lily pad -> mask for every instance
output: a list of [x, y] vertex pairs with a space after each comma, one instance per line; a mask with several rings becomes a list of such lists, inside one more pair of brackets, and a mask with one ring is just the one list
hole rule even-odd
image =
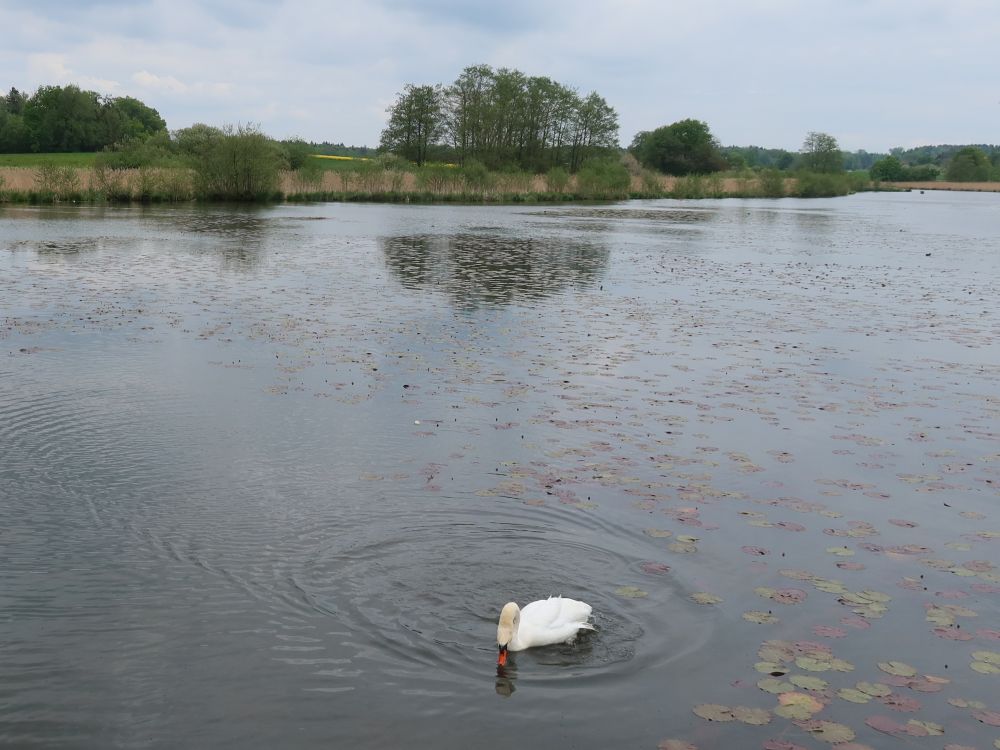
[[777, 617], [770, 613], [761, 611], [752, 610], [743, 613], [742, 618], [749, 622], [759, 624], [771, 624], [780, 621]]
[[672, 531], [655, 528], [644, 528], [644, 533], [649, 536], [655, 538], [665, 538], [673, 536], [673, 532]]
[[732, 711], [734, 718], [739, 721], [748, 725], [761, 726], [770, 723], [771, 719], [771, 715], [768, 710], [759, 708], [750, 708], [742, 706], [736, 706]]
[[975, 719], [983, 723], [1000, 728], [1000, 712], [983, 710], [975, 712], [972, 714]]
[[973, 670], [981, 674], [1000, 674], [1000, 666], [988, 662], [978, 661], [974, 661], [969, 664]]
[[830, 661], [822, 660], [811, 657], [803, 656], [796, 658], [795, 663], [798, 667], [807, 671], [818, 672], [831, 670], [832, 666]]
[[875, 683], [863, 681], [856, 684], [856, 688], [860, 691], [865, 693], [873, 697], [883, 697], [889, 695], [892, 691], [890, 687], [881, 683]]
[[831, 554], [838, 556], [852, 556], [855, 554], [854, 550], [847, 547], [842, 546], [840, 547], [830, 547], [826, 548], [826, 551]]
[[789, 678], [790, 682], [802, 689], [820, 691], [825, 690], [828, 685], [827, 681], [815, 676], [809, 675], [794, 675]]
[[723, 601], [722, 598], [708, 593], [701, 592], [692, 594], [688, 597], [695, 602], [702, 605], [712, 605], [717, 604]]
[[796, 722], [801, 728], [811, 733], [813, 737], [828, 743], [835, 744], [840, 744], [849, 742], [855, 738], [855, 732], [848, 726], [834, 722], [818, 720]]
[[758, 687], [768, 693], [777, 694], [792, 692], [796, 689], [792, 683], [771, 677], [767, 677], [760, 680], [756, 683]]
[[698, 716], [708, 721], [725, 722], [731, 721], [735, 718], [732, 709], [726, 706], [718, 704], [699, 704], [693, 708], [693, 712]]
[[917, 670], [910, 666], [902, 662], [896, 661], [890, 661], [888, 662], [882, 662], [878, 663], [879, 669], [889, 674], [905, 677], [916, 676]]
[[972, 654], [973, 659], [977, 661], [986, 662], [995, 665], [1000, 665], [1000, 653], [989, 651], [977, 651]]
[[851, 688], [843, 688], [836, 694], [841, 698], [850, 702], [861, 704], [867, 703], [872, 700], [872, 696], [857, 689]]
[[649, 595], [647, 592], [635, 586], [627, 585], [619, 587], [615, 590], [615, 594], [624, 598], [643, 598]]

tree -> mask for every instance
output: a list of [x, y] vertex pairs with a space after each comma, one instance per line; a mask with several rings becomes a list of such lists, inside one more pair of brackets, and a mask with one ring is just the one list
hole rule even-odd
[[166, 123], [156, 110], [148, 106], [139, 100], [132, 97], [125, 96], [108, 100], [107, 106], [117, 112], [121, 118], [123, 125], [123, 131], [122, 136], [129, 138], [144, 137], [166, 131]]
[[578, 106], [573, 121], [573, 138], [569, 168], [575, 172], [587, 160], [599, 152], [615, 147], [619, 127], [615, 110], [595, 92], [591, 92]]
[[421, 166], [425, 163], [430, 146], [438, 141], [443, 132], [442, 94], [440, 86], [415, 86], [409, 83], [397, 97], [396, 102], [388, 109], [389, 119], [386, 127], [382, 132], [380, 142], [380, 150], [389, 151], [412, 161]]
[[[518, 169], [542, 172], [554, 167], [577, 169], [587, 159], [607, 155], [617, 148], [618, 124], [616, 111], [597, 92], [581, 98], [575, 91], [544, 77], [530, 77], [517, 70], [480, 64], [466, 67], [450, 87], [407, 86], [389, 110], [390, 118], [381, 140], [381, 148], [422, 163], [428, 153], [450, 151], [450, 156], [461, 163], [478, 162], [490, 169]], [[425, 113], [427, 118], [423, 127], [419, 125]]]
[[27, 99], [25, 94], [12, 87], [4, 99], [3, 102], [8, 112], [14, 115], [19, 115], [23, 114], [24, 105]]
[[82, 151], [97, 151], [119, 142], [147, 138], [154, 134], [166, 132], [166, 124], [156, 111], [133, 97], [106, 97], [73, 85], [63, 86], [42, 86], [29, 98], [13, 87], [6, 96], [0, 97], [0, 113], [7, 116], [0, 121], [0, 151], [6, 152], [31, 150], [45, 152]]
[[946, 180], [963, 182], [986, 181], [990, 180], [991, 166], [989, 158], [981, 149], [972, 146], [968, 146], [958, 150], [953, 157], [947, 168], [946, 175]]
[[801, 164], [804, 170], [822, 173], [836, 173], [844, 171], [844, 162], [843, 155], [839, 148], [836, 138], [831, 135], [822, 132], [810, 131], [803, 142]]
[[704, 174], [726, 169], [726, 162], [721, 153], [718, 142], [705, 122], [692, 119], [685, 119], [652, 131], [642, 131], [636, 135], [629, 149], [643, 165], [673, 175]]
[[221, 129], [201, 123], [196, 123], [189, 127], [175, 131], [173, 135], [173, 140], [182, 156], [198, 159], [204, 155], [220, 142], [224, 134]]
[[905, 171], [902, 163], [898, 157], [893, 155], [880, 159], [873, 164], [870, 169], [870, 175], [873, 180], [888, 181], [902, 181], [905, 177]]

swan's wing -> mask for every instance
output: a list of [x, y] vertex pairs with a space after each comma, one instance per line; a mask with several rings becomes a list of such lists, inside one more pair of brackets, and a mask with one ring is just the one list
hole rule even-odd
[[552, 627], [562, 623], [575, 622], [585, 622], [589, 617], [592, 611], [592, 607], [584, 602], [559, 596], [532, 602], [521, 609], [521, 622], [527, 620], [538, 626]]
[[560, 597], [556, 600], [560, 602], [560, 611], [558, 617], [559, 620], [565, 622], [581, 622], [590, 625], [586, 623], [592, 612], [592, 606], [584, 602], [572, 599]]
[[542, 645], [564, 642], [571, 639], [581, 629], [594, 629], [587, 621], [592, 609], [590, 605], [576, 600], [559, 597], [549, 597], [548, 599], [532, 602], [524, 607], [521, 611], [519, 634], [527, 646]]

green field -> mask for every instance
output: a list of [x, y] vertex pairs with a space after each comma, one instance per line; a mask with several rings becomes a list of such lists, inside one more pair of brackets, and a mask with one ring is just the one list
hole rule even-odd
[[97, 155], [94, 151], [90, 153], [35, 153], [13, 154], [0, 154], [0, 167], [36, 167], [46, 164], [52, 164], [58, 166], [81, 167], [93, 167]]

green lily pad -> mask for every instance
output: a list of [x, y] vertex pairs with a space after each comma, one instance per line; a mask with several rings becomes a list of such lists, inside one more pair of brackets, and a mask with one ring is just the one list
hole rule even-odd
[[693, 553], [697, 551], [697, 547], [692, 543], [674, 542], [666, 546], [668, 550], [677, 553]]
[[996, 665], [1000, 665], [1000, 653], [989, 651], [977, 651], [972, 654], [973, 659], [977, 661], [985, 662]]
[[727, 706], [716, 704], [699, 704], [693, 708], [693, 712], [698, 716], [709, 721], [726, 722], [734, 720], [733, 710]]
[[879, 669], [889, 674], [904, 677], [911, 677], [917, 675], [917, 670], [903, 662], [893, 661], [883, 662], [878, 663]]
[[647, 592], [635, 586], [627, 585], [619, 587], [615, 590], [615, 594], [624, 598], [643, 598], [649, 595]]
[[795, 690], [795, 686], [791, 683], [772, 677], [767, 677], [760, 680], [756, 683], [758, 687], [766, 692], [777, 694], [792, 692]]
[[873, 697], [883, 697], [891, 694], [892, 690], [890, 687], [881, 683], [875, 683], [863, 681], [856, 684], [856, 689]]
[[722, 598], [708, 593], [700, 592], [698, 593], [690, 594], [690, 599], [699, 604], [706, 605], [712, 605], [717, 604], [723, 601]]
[[944, 734], [944, 728], [940, 725], [933, 722], [923, 721], [912, 719], [907, 722], [907, 727], [910, 731], [910, 733], [916, 736], [921, 736], [918, 730], [923, 730], [928, 735], [939, 736]]
[[742, 618], [749, 622], [759, 624], [769, 624], [779, 622], [778, 618], [772, 614], [767, 612], [753, 610], [742, 613]]
[[826, 689], [828, 685], [827, 681], [811, 675], [793, 675], [788, 680], [801, 689], [820, 691]]
[[748, 725], [761, 726], [770, 723], [771, 719], [771, 715], [768, 710], [759, 708], [751, 708], [740, 706], [736, 706], [732, 711], [734, 718], [739, 721]]
[[832, 666], [830, 661], [824, 660], [806, 656], [801, 656], [795, 659], [795, 663], [798, 667], [807, 671], [818, 672], [831, 670]]
[[988, 662], [980, 661], [973, 661], [970, 665], [972, 669], [982, 674], [1000, 674], [1000, 666]]
[[778, 673], [783, 674], [787, 673], [788, 668], [781, 663], [765, 661], [755, 663], [755, 667], [756, 671], [766, 674]]
[[861, 704], [867, 703], [872, 700], [872, 696], [860, 690], [852, 688], [843, 688], [838, 691], [837, 695], [841, 698], [850, 702]]
[[649, 536], [655, 538], [665, 538], [673, 536], [673, 532], [666, 530], [654, 528], [648, 528], [644, 529], [644, 533]]

